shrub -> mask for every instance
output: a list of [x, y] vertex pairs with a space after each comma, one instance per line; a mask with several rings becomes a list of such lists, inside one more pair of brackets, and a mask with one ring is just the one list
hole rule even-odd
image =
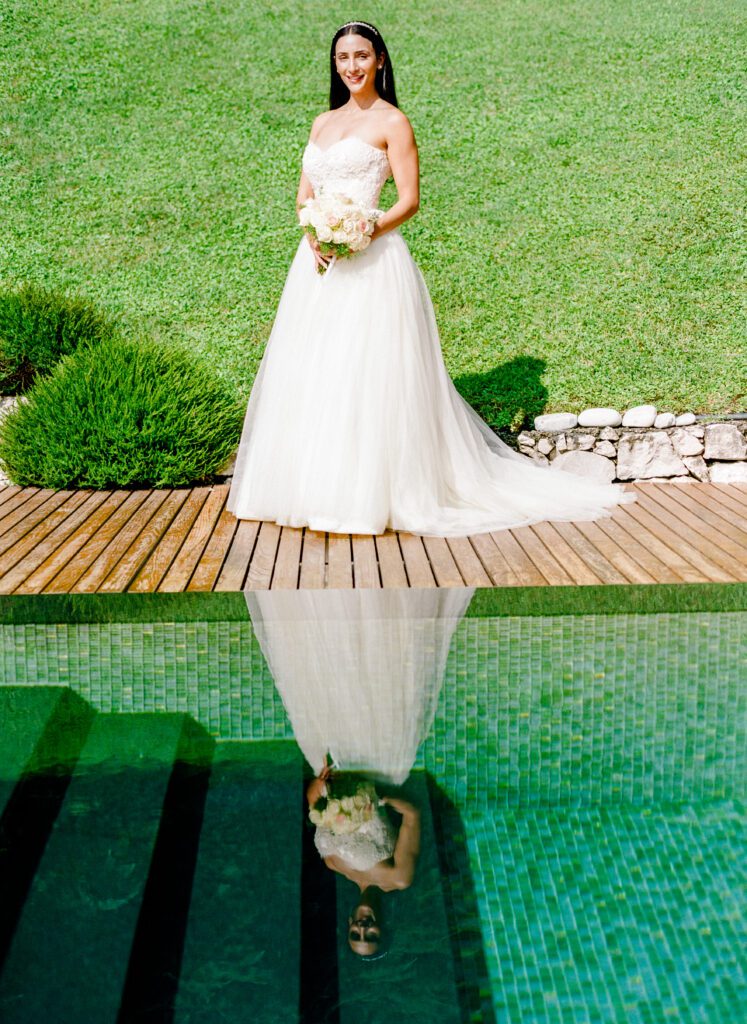
[[81, 345], [96, 343], [116, 332], [116, 323], [82, 296], [67, 294], [29, 282], [18, 286], [0, 290], [0, 393], [11, 394], [26, 391], [38, 376], [48, 374], [63, 355], [71, 353]]
[[0, 463], [15, 484], [55, 488], [86, 487], [98, 488], [182, 486], [198, 482], [217, 470], [237, 446], [244, 410], [207, 363], [178, 348], [144, 340], [126, 340], [112, 335], [95, 346], [85, 346], [62, 358], [50, 375], [39, 379], [20, 404], [5, 417], [0, 440]]

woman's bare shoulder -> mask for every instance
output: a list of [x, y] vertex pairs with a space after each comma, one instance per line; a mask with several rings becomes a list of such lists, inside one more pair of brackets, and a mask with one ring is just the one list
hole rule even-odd
[[410, 121], [403, 111], [396, 107], [390, 104], [387, 108], [381, 108], [381, 119], [380, 124], [388, 139], [396, 139], [401, 141], [410, 140], [414, 140], [414, 132]]
[[335, 112], [334, 110], [329, 110], [319, 113], [314, 119], [310, 131], [310, 140], [314, 141], [325, 124]]

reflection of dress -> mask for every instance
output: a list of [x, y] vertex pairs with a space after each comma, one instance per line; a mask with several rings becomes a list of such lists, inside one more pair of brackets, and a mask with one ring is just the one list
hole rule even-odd
[[475, 588], [384, 589], [244, 591], [253, 627], [293, 726], [294, 735], [312, 769], [318, 773], [328, 752], [340, 769], [358, 770], [396, 784], [404, 782], [434, 717], [452, 634], [468, 605]]
[[[474, 592], [474, 588], [414, 589], [385, 589], [244, 591], [253, 627], [291, 721], [297, 741], [311, 767], [318, 773], [328, 752], [338, 768], [365, 772], [369, 777], [400, 785], [407, 777], [434, 717], [452, 635]], [[341, 837], [318, 827], [314, 840], [322, 858], [335, 854], [361, 872], [392, 855], [397, 834], [384, 812], [362, 833]]]
[[[541, 466], [507, 447], [457, 392], [444, 366], [432, 304], [423, 278], [398, 229], [376, 238], [366, 251], [336, 263], [327, 276], [317, 275], [311, 249], [302, 238], [289, 272], [272, 331], [248, 403], [227, 508], [237, 516], [336, 532], [381, 533], [387, 527], [427, 535], [465, 535], [550, 519], [593, 519], [620, 500], [634, 499], [617, 485], [603, 484]], [[322, 149], [309, 143], [302, 164], [315, 191], [341, 192], [372, 208], [390, 171], [386, 153], [353, 136]]]

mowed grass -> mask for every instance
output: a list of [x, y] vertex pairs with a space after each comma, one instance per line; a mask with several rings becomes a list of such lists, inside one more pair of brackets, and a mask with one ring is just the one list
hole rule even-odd
[[[329, 41], [337, 26], [354, 15], [374, 22], [385, 35], [393, 61], [400, 103], [415, 127], [422, 167], [422, 210], [401, 229], [434, 297], [446, 365], [460, 389], [494, 425], [518, 424], [525, 413], [600, 404], [623, 407], [645, 400], [675, 411], [731, 412], [747, 406], [744, 203], [746, 11], [738, 0], [604, 3], [600, 0], [465, 0], [453, 6], [432, 2], [345, 3], [157, 0], [9, 1], [0, 20], [3, 117], [0, 127], [0, 281], [29, 280], [79, 290], [138, 331], [159, 339], [186, 338], [247, 398], [298, 239], [294, 206], [301, 156], [313, 115], [327, 107]], [[394, 199], [391, 182], [383, 195], [384, 206]]]

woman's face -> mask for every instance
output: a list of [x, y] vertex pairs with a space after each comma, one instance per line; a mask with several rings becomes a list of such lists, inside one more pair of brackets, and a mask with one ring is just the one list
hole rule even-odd
[[351, 950], [359, 956], [371, 956], [378, 952], [381, 936], [381, 931], [371, 907], [361, 904], [355, 908], [352, 916], [348, 918], [348, 942]]
[[376, 72], [379, 66], [383, 66], [384, 60], [383, 54], [377, 58], [373, 45], [369, 39], [359, 35], [344, 35], [338, 39], [335, 48], [335, 56], [336, 70], [349, 90], [354, 95], [374, 88]]

